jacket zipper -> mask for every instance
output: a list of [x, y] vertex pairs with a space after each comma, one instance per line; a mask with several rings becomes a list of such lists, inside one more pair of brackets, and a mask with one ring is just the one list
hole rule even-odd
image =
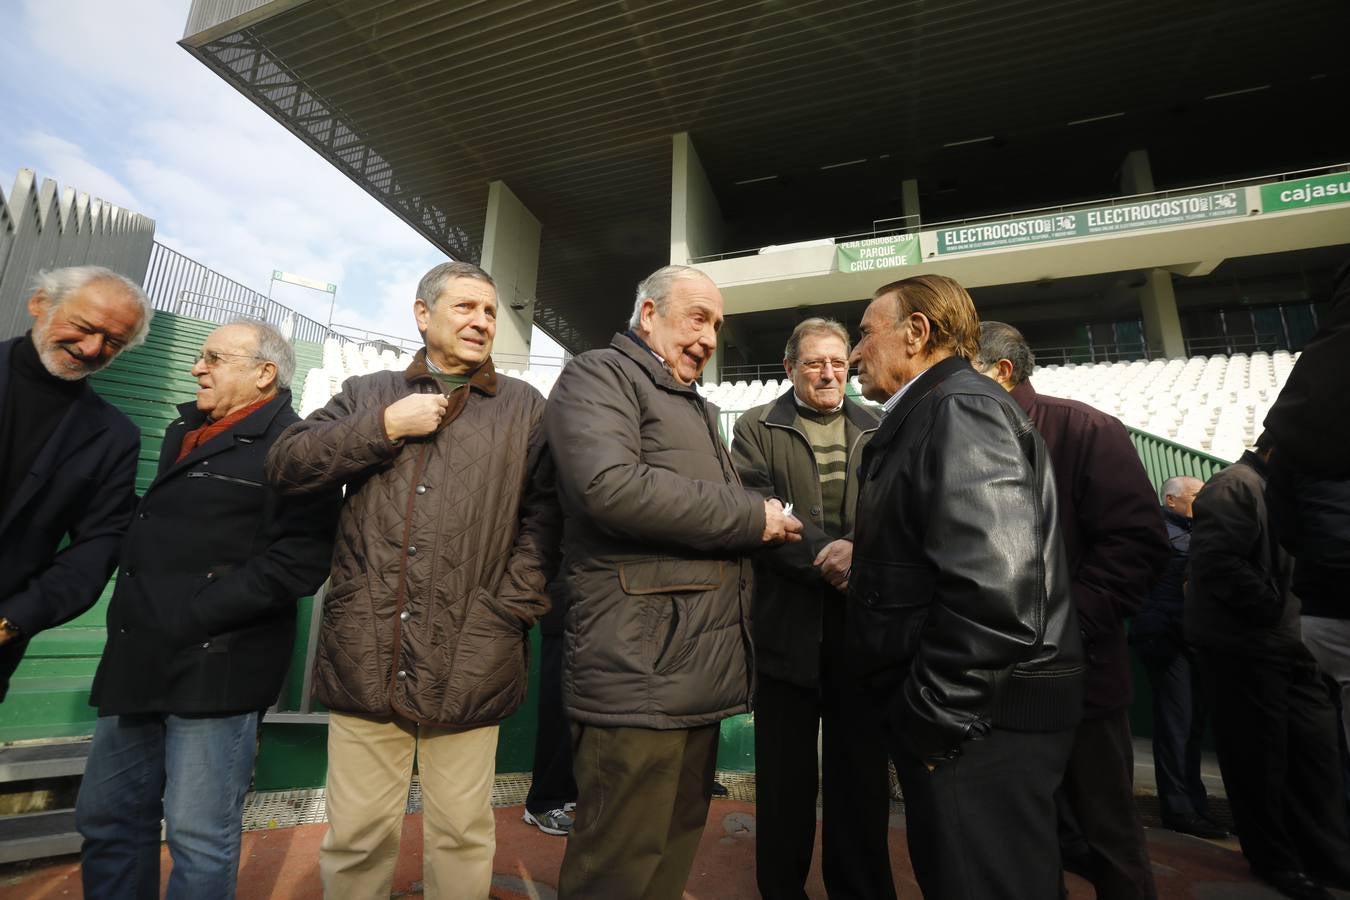
[[264, 484], [233, 476], [223, 475], [215, 472], [197, 471], [192, 471], [186, 474], [188, 478], [208, 478], [220, 480], [248, 486], [262, 488]]

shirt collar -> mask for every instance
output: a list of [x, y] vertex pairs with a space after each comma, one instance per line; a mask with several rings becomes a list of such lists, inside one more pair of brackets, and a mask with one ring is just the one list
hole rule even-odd
[[883, 405], [883, 414], [889, 413], [900, 401], [903, 396], [913, 384], [916, 379], [911, 379], [898, 389]]

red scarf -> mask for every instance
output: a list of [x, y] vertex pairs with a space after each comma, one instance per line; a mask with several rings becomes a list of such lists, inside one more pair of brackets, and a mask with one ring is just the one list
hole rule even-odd
[[185, 434], [176, 462], [180, 461], [198, 447], [231, 428], [272, 400], [275, 396], [267, 396], [216, 421], [208, 421], [197, 428]]

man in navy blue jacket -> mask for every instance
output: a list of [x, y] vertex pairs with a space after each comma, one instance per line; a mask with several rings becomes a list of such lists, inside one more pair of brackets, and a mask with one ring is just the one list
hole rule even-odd
[[144, 341], [152, 311], [139, 286], [102, 266], [82, 266], [40, 273], [27, 306], [35, 321], [29, 334], [0, 343], [0, 701], [33, 635], [76, 617], [95, 603], [114, 567], [120, 540], [132, 516], [139, 437], [137, 426], [88, 386], [87, 377], [110, 363], [119, 353]]
[[1183, 624], [1185, 582], [1188, 576], [1194, 498], [1205, 483], [1200, 478], [1179, 475], [1164, 482], [1162, 511], [1173, 553], [1167, 567], [1134, 620], [1129, 641], [1143, 664], [1152, 688], [1154, 766], [1164, 828], [1209, 839], [1223, 838], [1228, 832], [1207, 818], [1207, 792], [1200, 775], [1201, 745], [1209, 712], [1193, 650], [1185, 644]]

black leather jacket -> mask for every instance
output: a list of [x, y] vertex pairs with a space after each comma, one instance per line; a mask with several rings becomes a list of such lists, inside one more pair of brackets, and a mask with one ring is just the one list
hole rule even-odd
[[921, 760], [956, 756], [963, 741], [984, 736], [992, 726], [1025, 731], [1059, 731], [1074, 726], [1082, 715], [1083, 655], [1058, 523], [1053, 477], [1043, 441], [1008, 393], [959, 358], [948, 358], [924, 372], [882, 422], [863, 456], [848, 607], [848, 639], [866, 685], [887, 697], [889, 726]]

